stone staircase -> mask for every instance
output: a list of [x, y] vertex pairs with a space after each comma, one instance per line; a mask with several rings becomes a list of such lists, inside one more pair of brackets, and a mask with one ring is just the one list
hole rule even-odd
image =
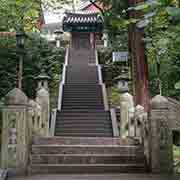
[[34, 138], [32, 148], [31, 158], [29, 169], [29, 173], [34, 174], [40, 173], [41, 174], [72, 173], [141, 173], [146, 172], [146, 164], [143, 150], [142, 146], [133, 140], [127, 139], [112, 138], [88, 137], [53, 137], [51, 138]]
[[81, 110], [76, 109], [74, 110], [68, 110], [58, 111], [57, 114], [57, 119], [55, 132], [55, 136], [70, 136], [75, 137], [73, 136], [86, 137], [91, 137], [95, 136], [100, 137], [112, 137], [112, 124], [111, 124], [109, 112], [107, 112], [103, 110], [97, 110], [91, 109], [93, 110], [79, 109]]
[[68, 58], [64, 71], [65, 77], [63, 81], [62, 90], [62, 100], [58, 111], [57, 109], [54, 133], [54, 137], [43, 138], [39, 137], [34, 138], [31, 151], [29, 170], [29, 174], [45, 174], [68, 173], [83, 173], [87, 174], [92, 173], [142, 173], [146, 172], [146, 164], [143, 147], [136, 141], [132, 139], [127, 139], [113, 138], [113, 125], [110, 111], [105, 108], [103, 85], [100, 70], [95, 57], [95, 50], [86, 50], [88, 49], [75, 50], [71, 48], [69, 51]]
[[65, 81], [63, 85], [62, 102], [61, 106], [61, 110], [58, 110], [56, 115], [55, 136], [66, 136], [89, 137], [112, 137], [113, 135], [112, 124], [110, 115], [110, 111], [105, 111], [104, 100], [103, 95], [102, 82], [100, 82], [100, 75], [98, 67], [95, 56], [95, 50], [91, 49], [90, 50], [84, 49], [76, 50], [70, 47], [68, 58], [68, 60], [65, 72]]

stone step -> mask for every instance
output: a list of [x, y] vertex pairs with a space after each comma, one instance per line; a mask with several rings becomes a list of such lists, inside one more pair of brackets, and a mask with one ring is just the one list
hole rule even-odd
[[98, 132], [94, 133], [88, 133], [90, 132], [82, 133], [61, 133], [55, 132], [55, 136], [68, 137], [113, 137], [113, 134], [111, 133], [96, 133]]
[[32, 145], [32, 154], [113, 154], [130, 155], [128, 154], [135, 155], [140, 155], [144, 154], [143, 149], [141, 146], [129, 146], [111, 145]]
[[102, 95], [102, 91], [97, 91], [93, 92], [89, 91], [84, 91], [78, 90], [80, 91], [75, 91], [72, 89], [69, 91], [65, 91], [64, 89], [63, 94], [65, 97], [66, 95], [69, 96], [77, 98], [75, 97], [82, 97], [80, 96], [85, 97], [89, 98], [87, 97], [93, 97], [94, 99], [98, 98], [96, 99], [104, 97]]
[[34, 137], [33, 139], [33, 143], [34, 145], [38, 145], [42, 144], [47, 145], [53, 144], [60, 145], [139, 145], [139, 142], [137, 140], [129, 138], [124, 139], [120, 138], [95, 138], [90, 137], [86, 138], [82, 137], [76, 138], [78, 137], [58, 137], [54, 136], [56, 137]]
[[[71, 71], [82, 72], [88, 72], [86, 73], [91, 72], [97, 72], [97, 68], [98, 68], [95, 64], [95, 66], [88, 65], [84, 66], [83, 64], [81, 65], [75, 66], [68, 64], [68, 66], [66, 68], [67, 71]], [[82, 71], [79, 71], [80, 70]]]
[[29, 174], [50, 174], [69, 173], [87, 173], [85, 174], [92, 173], [144, 173], [146, 172], [146, 168], [144, 164], [42, 164], [34, 165], [34, 164], [30, 166]]
[[111, 124], [111, 122], [109, 118], [97, 118], [99, 119], [85, 117], [83, 118], [76, 116], [78, 117], [68, 117], [70, 118], [66, 117], [57, 117], [57, 122], [56, 120], [57, 124], [59, 122], [66, 123], [67, 121], [67, 124], [71, 123], [75, 124], [73, 123], [79, 124], [83, 123], [84, 124], [90, 124], [92, 123], [94, 125], [98, 124], [97, 125], [103, 124], [101, 125], [106, 124]]
[[83, 93], [78, 92], [80, 93], [69, 93], [65, 92], [67, 93], [63, 93], [63, 99], [72, 100], [77, 100], [81, 101], [79, 100], [95, 101], [102, 101], [103, 103], [103, 98], [102, 94], [98, 93], [100, 94], [96, 93], [98, 94]]
[[79, 99], [75, 99], [77, 100], [68, 98], [63, 98], [63, 103], [66, 104], [82, 104], [86, 105], [87, 103], [87, 105], [92, 104], [102, 105], [103, 103], [101, 99], [94, 101], [96, 100], [93, 100], [89, 101], [91, 100]]
[[87, 94], [88, 93], [93, 94], [98, 93], [98, 94], [102, 93], [102, 89], [91, 89], [93, 90], [89, 89], [81, 89], [81, 88], [80, 86], [78, 90], [77, 87], [75, 90], [72, 86], [72, 88], [68, 87], [68, 89], [64, 89], [64, 92], [68, 93], [66, 94], [73, 92], [76, 94], [81, 93]]
[[90, 78], [86, 77], [88, 78], [83, 77], [85, 78], [75, 77], [73, 75], [72, 79], [71, 77], [67, 77], [66, 75], [66, 78], [65, 83], [69, 84], [74, 83], [72, 84], [76, 83], [75, 84], [83, 83], [81, 84], [89, 82], [91, 82], [89, 83], [93, 82], [98, 84], [99, 82], [98, 78]]
[[64, 84], [63, 88], [64, 86], [65, 89], [68, 88], [66, 89], [71, 88], [77, 89], [76, 88], [78, 89], [81, 88], [84, 90], [91, 89], [92, 90], [96, 89], [100, 89], [103, 87], [101, 85], [93, 83], [94, 84], [88, 83], [84, 84]]
[[94, 83], [85, 82], [87, 83], [80, 83], [78, 84], [74, 83], [68, 84], [64, 84], [64, 86], [71, 87], [75, 87], [73, 86], [77, 87], [75, 86], [79, 87], [81, 86], [83, 88], [91, 87], [89, 88], [94, 87], [100, 87], [103, 85]]
[[92, 108], [96, 109], [96, 107], [99, 108], [97, 107], [104, 108], [104, 104], [102, 103], [96, 103], [94, 102], [90, 103], [86, 102], [88, 103], [84, 102], [68, 102], [64, 101], [66, 102], [62, 102], [62, 107], [66, 107], [79, 108], [83, 107], [84, 108], [88, 108], [86, 109], [90, 108], [94, 107]]
[[69, 109], [67, 110], [72, 109], [102, 109], [103, 110], [104, 108], [103, 104], [102, 106], [94, 106], [96, 105], [92, 106], [88, 105], [87, 106], [83, 105], [79, 105], [75, 106], [76, 105], [72, 106], [68, 106], [62, 105], [62, 109], [64, 110], [65, 109]]
[[75, 113], [109, 113], [109, 111], [101, 110], [103, 109], [94, 109], [96, 110], [92, 109], [73, 109], [71, 110], [67, 110], [57, 111], [59, 114], [59, 112], [68, 113], [72, 112]]
[[85, 123], [87, 122], [77, 123], [78, 122], [72, 123], [74, 122], [70, 123], [66, 123], [65, 121], [61, 121], [59, 119], [56, 123], [56, 126], [62, 128], [75, 128], [73, 129], [80, 128], [80, 129], [85, 128], [86, 130], [87, 126], [89, 128], [97, 129], [96, 128], [98, 129], [103, 128], [111, 128], [112, 124], [111, 126], [111, 123], [106, 122], [102, 123], [99, 123], [93, 124], [89, 122]]
[[80, 133], [84, 134], [89, 133], [95, 134], [98, 133], [96, 134], [100, 133], [111, 134], [112, 131], [111, 126], [107, 127], [108, 128], [102, 127], [98, 128], [90, 127], [87, 128], [86, 126], [82, 127], [74, 127], [73, 125], [70, 127], [65, 127], [59, 126], [57, 125], [55, 129], [55, 131], [57, 134], [60, 133]]
[[76, 108], [81, 109], [96, 109], [94, 110], [99, 109], [104, 109], [104, 104], [86, 103], [87, 104], [83, 103], [69, 103], [63, 102], [62, 105], [62, 110], [64, 106], [65, 107], [72, 109], [71, 108], [73, 109], [74, 108], [78, 109]]
[[61, 121], [61, 120], [68, 121], [79, 120], [81, 122], [85, 120], [87, 120], [86, 123], [89, 119], [91, 123], [93, 121], [100, 123], [106, 122], [106, 120], [110, 122], [111, 122], [110, 119], [109, 115], [101, 115], [103, 116], [99, 115], [95, 116], [95, 115], [93, 116], [89, 115], [85, 116], [87, 115], [82, 115], [78, 116], [78, 114], [75, 114], [75, 116], [72, 112], [72, 114], [67, 114], [65, 115], [61, 114], [57, 114], [57, 119]]
[[144, 163], [145, 158], [143, 157], [145, 156], [127, 155], [129, 156], [125, 155], [124, 156], [119, 154], [52, 154], [43, 154], [39, 155], [32, 155], [31, 158], [31, 164], [111, 164], [113, 161], [113, 164], [127, 164]]
[[85, 83], [84, 84], [88, 82], [90, 82], [88, 83], [94, 82], [98, 84], [99, 82], [99, 80], [97, 79], [93, 80], [95, 79], [84, 79], [80, 80], [74, 79], [67, 79], [66, 78], [65, 83], [68, 84], [74, 83], [72, 84], [76, 83], [74, 84], [83, 83], [81, 84]]
[[73, 118], [82, 119], [87, 118], [87, 119], [91, 118], [89, 119], [97, 119], [98, 116], [98, 118], [100, 117], [102, 119], [109, 119], [109, 114], [99, 113], [92, 114], [88, 113], [82, 113], [84, 112], [80, 113], [70, 112], [68, 113], [57, 113], [57, 115], [60, 119], [61, 117], [70, 119], [69, 118], [75, 119]]

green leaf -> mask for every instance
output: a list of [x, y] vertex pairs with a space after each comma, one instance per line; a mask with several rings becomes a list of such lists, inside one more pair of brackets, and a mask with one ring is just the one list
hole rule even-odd
[[175, 84], [175, 89], [180, 90], [180, 81]]
[[170, 16], [176, 20], [180, 20], [180, 8], [178, 7], [167, 7], [166, 10]]

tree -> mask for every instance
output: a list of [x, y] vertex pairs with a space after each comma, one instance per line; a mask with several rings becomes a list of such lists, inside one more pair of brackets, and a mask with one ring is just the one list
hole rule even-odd
[[30, 31], [34, 30], [37, 26], [37, 23], [39, 19], [41, 10], [41, 0], [15, 0], [17, 1], [11, 0], [7, 0], [9, 1], [4, 0], [0, 0], [0, 5], [1, 3], [0, 10], [0, 17], [1, 15], [0, 24], [0, 31], [17, 31], [21, 29], [21, 30]]
[[[121, 47], [117, 46], [123, 42], [124, 48], [128, 49], [127, 48], [127, 40], [123, 39], [127, 33], [127, 28], [130, 24], [135, 26], [139, 28], [144, 28], [146, 37], [142, 39], [146, 44], [146, 56], [148, 61], [150, 74], [149, 78], [150, 84], [150, 89], [151, 97], [158, 93], [161, 89], [163, 95], [168, 96], [174, 97], [180, 99], [180, 92], [173, 87], [178, 88], [179, 77], [179, 73], [180, 65], [179, 67], [180, 51], [180, 42], [179, 38], [180, 28], [179, 22], [180, 22], [180, 0], [153, 0], [138, 4], [136, 6], [128, 7], [127, 2], [128, 1], [105, 0], [100, 0], [104, 6], [109, 7], [108, 11], [104, 11], [105, 26], [108, 30], [113, 49], [117, 49], [121, 50]], [[138, 18], [128, 18], [129, 11], [144, 11]], [[162, 88], [156, 88], [159, 86]]]
[[[163, 95], [176, 97], [177, 99], [179, 96], [174, 88], [176, 81], [178, 81], [177, 76], [178, 72], [178, 68], [179, 47], [179, 30], [180, 26], [179, 22], [180, 18], [180, 10], [179, 1], [173, 0], [166, 1], [162, 0], [158, 0], [160, 1], [155, 1], [147, 2], [134, 8], [137, 9], [142, 9], [146, 14], [140, 19], [136, 21], [138, 21], [137, 25], [141, 25], [145, 27], [146, 32], [146, 36], [145, 40], [147, 43], [147, 54], [150, 66], [151, 77], [153, 77], [153, 82], [155, 79], [155, 87], [159, 90], [154, 92], [158, 93], [162, 93]], [[155, 71], [154, 70], [153, 66], [156, 66]]]

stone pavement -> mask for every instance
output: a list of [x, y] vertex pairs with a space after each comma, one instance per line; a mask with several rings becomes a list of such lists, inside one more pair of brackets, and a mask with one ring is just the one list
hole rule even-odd
[[39, 175], [28, 177], [12, 177], [7, 179], [10, 180], [180, 180], [180, 175], [172, 176], [167, 177], [167, 176], [154, 175], [148, 174], [150, 175], [144, 174], [112, 174], [114, 175], [108, 174], [105, 174], [101, 175]]

